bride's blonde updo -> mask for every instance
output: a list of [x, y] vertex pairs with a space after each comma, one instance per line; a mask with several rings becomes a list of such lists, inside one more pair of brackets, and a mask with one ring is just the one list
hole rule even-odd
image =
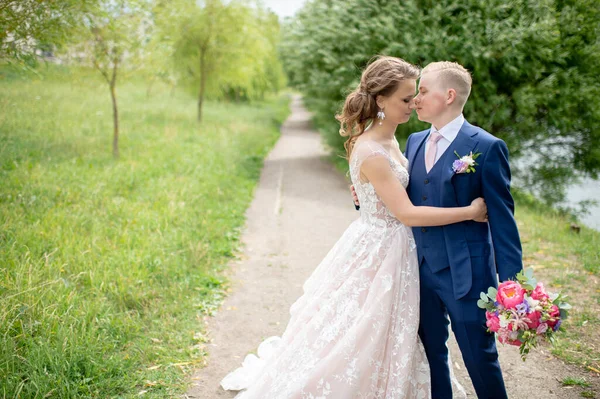
[[360, 82], [356, 89], [347, 96], [341, 114], [336, 115], [336, 119], [340, 122], [341, 126], [339, 132], [341, 136], [348, 137], [344, 145], [348, 160], [355, 141], [364, 131], [370, 122], [375, 120], [379, 110], [376, 101], [377, 96], [389, 96], [396, 90], [401, 82], [408, 79], [417, 79], [419, 75], [419, 68], [399, 58], [387, 56], [379, 56], [372, 60], [362, 74]]

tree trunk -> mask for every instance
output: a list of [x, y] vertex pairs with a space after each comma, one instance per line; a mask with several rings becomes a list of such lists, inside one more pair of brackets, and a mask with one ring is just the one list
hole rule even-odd
[[206, 78], [205, 61], [205, 51], [202, 50], [200, 60], [200, 74], [201, 72], [200, 81], [200, 85], [198, 101], [198, 122], [201, 122], [202, 118], [202, 108], [205, 91]]
[[116, 93], [117, 72], [119, 63], [118, 51], [115, 47], [114, 52], [112, 75], [111, 79], [109, 83], [110, 89], [113, 108], [113, 124], [114, 128], [113, 139], [113, 155], [115, 159], [119, 159], [119, 148], [118, 144], [119, 136], [119, 128], [118, 111]]
[[149, 82], [147, 86], [146, 94], [146, 98], [148, 99], [150, 98], [152, 89], [156, 79], [155, 77], [151, 77]]
[[[114, 48], [112, 51], [112, 63], [113, 63], [111, 76], [109, 76], [109, 71], [104, 69], [95, 57], [92, 57], [93, 64], [103, 76], [108, 84], [111, 96], [113, 112], [113, 154], [114, 158], [119, 159], [119, 153], [118, 143], [119, 135], [119, 130], [118, 111], [116, 93], [116, 87], [118, 67], [120, 59], [118, 49]], [[98, 43], [103, 44], [102, 39], [97, 38]]]
[[110, 90], [112, 102], [113, 114], [113, 124], [114, 128], [113, 139], [113, 154], [114, 158], [118, 159], [119, 157], [118, 138], [119, 140], [119, 128], [118, 111], [116, 94], [115, 85], [111, 83]]

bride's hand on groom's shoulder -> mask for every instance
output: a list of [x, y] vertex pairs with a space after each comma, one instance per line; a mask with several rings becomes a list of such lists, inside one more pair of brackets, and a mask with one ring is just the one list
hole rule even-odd
[[473, 211], [473, 215], [472, 220], [479, 222], [488, 222], [487, 206], [483, 198], [479, 197], [472, 201], [471, 206]]

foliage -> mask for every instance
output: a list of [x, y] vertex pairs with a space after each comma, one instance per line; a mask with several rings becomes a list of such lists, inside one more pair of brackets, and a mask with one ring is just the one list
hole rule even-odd
[[203, 365], [206, 353], [201, 318], [224, 295], [225, 283], [218, 273], [236, 252], [240, 228], [265, 156], [278, 137], [278, 127], [287, 114], [287, 102], [273, 99], [254, 105], [206, 103], [205, 122], [200, 128], [194, 121], [195, 108], [189, 95], [176, 90], [168, 101], [163, 100], [171, 88], [159, 84], [155, 86], [156, 96], [145, 99], [145, 81], [121, 81], [122, 125], [129, 133], [123, 136], [122, 159], [117, 163], [105, 150], [111, 139], [104, 134], [110, 127], [110, 105], [106, 100], [106, 88], [97, 71], [49, 67], [46, 73], [39, 72], [41, 78], [22, 77], [13, 70], [0, 69], [0, 107], [5, 110], [0, 117], [0, 297], [0, 393], [6, 398], [131, 398], [146, 390], [145, 398], [172, 398], [184, 391], [189, 370]]
[[98, 69], [106, 79], [115, 66], [136, 69], [139, 63], [144, 44], [148, 41], [148, 33], [150, 22], [150, 17], [146, 2], [142, 0], [138, 1], [128, 0], [103, 0], [98, 2], [97, 6], [92, 8], [82, 16], [85, 25], [78, 31], [80, 42], [72, 48], [70, 53], [75, 57], [79, 57], [83, 63], [90, 63]]
[[[282, 59], [291, 84], [305, 93], [305, 98], [328, 142], [341, 154], [343, 140], [337, 135], [338, 127], [333, 117], [340, 110], [345, 94], [357, 84], [361, 70], [375, 54], [399, 56], [422, 67], [433, 60], [455, 60], [473, 72], [474, 87], [465, 111], [467, 119], [505, 140], [510, 147], [512, 159], [521, 159], [514, 168], [520, 184], [542, 195], [548, 202], [555, 203], [564, 199], [564, 186], [580, 174], [596, 177], [600, 169], [600, 75], [596, 65], [600, 65], [600, 10], [593, 0], [516, 0], [509, 2], [502, 0], [409, 0], [401, 2], [358, 0], [312, 0], [284, 26], [281, 48]], [[398, 134], [404, 138], [412, 131], [427, 128], [425, 124], [414, 120], [399, 128]]]
[[171, 43], [174, 49], [174, 60], [182, 83], [198, 95], [198, 119], [201, 119], [202, 102], [206, 96], [213, 98], [255, 99], [263, 97], [268, 92], [274, 92], [281, 88], [283, 74], [277, 56], [276, 49], [279, 33], [279, 26], [277, 17], [257, 4], [241, 1], [224, 2], [220, 0], [207, 0], [199, 4], [193, 0], [161, 1], [154, 8], [157, 24], [164, 40]]
[[79, 27], [82, 21], [81, 17], [89, 8], [95, 4], [97, 0], [56, 0], [50, 1], [28, 0], [0, 0], [0, 58], [29, 62], [35, 61], [35, 53], [45, 51], [51, 53], [55, 48], [69, 41], [75, 28]]

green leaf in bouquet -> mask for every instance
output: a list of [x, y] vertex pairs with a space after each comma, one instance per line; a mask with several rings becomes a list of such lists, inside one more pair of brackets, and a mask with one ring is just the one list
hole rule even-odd
[[572, 309], [572, 306], [568, 303], [564, 302], [560, 302], [558, 306], [560, 310], [561, 309], [568, 310]]
[[537, 285], [537, 280], [535, 279], [531, 279], [526, 283], [527, 289], [529, 289], [534, 290]]
[[539, 340], [536, 334], [535, 330], [527, 330], [519, 334], [519, 339], [522, 343], [519, 347], [522, 360], [525, 361], [528, 354], [531, 348], [535, 348], [538, 344]]
[[525, 361], [528, 354], [530, 350], [530, 348], [525, 342], [520, 345], [519, 350], [521, 357], [522, 361]]
[[571, 308], [571, 306], [567, 304], [565, 304], [569, 307], [565, 308], [561, 308], [560, 304], [559, 307], [560, 317], [563, 321], [566, 320], [569, 316], [569, 311]]
[[523, 270], [516, 274], [517, 281], [521, 283], [525, 283], [527, 280], [526, 276], [524, 275]]
[[560, 293], [548, 293], [550, 302], [555, 302], [560, 297]]
[[551, 298], [550, 298], [552, 302], [556, 303], [554, 304], [566, 303], [566, 299], [568, 298], [568, 295], [561, 294], [563, 293], [561, 292], [557, 293], [559, 294], [554, 295], [550, 295]]
[[490, 299], [488, 297], [484, 292], [481, 292], [480, 295], [481, 300], [486, 303], [489, 302]]
[[535, 289], [535, 286], [537, 283], [535, 279], [531, 280], [529, 280], [524, 276], [522, 275], [518, 277], [518, 281], [524, 289], [531, 290]]
[[525, 269], [518, 273], [517, 276], [517, 280], [527, 289], [533, 290], [537, 284], [537, 280], [534, 277], [533, 272], [534, 274], [533, 268], [529, 268]]
[[490, 299], [495, 301], [496, 296], [497, 298], [497, 293], [498, 293], [497, 289], [493, 287], [490, 287], [488, 290], [487, 295]]
[[479, 308], [486, 309], [487, 309], [487, 303], [480, 299], [477, 301], [477, 305]]
[[526, 282], [521, 284], [523, 288], [525, 288], [527, 290], [534, 290], [535, 288], [535, 286], [531, 284]]
[[[564, 310], [561, 310], [560, 313], [560, 317], [563, 321], [569, 318], [569, 312]], [[559, 331], [562, 327], [562, 324], [560, 328], [559, 326]]]
[[534, 278], [533, 275], [534, 271], [532, 267], [530, 267], [526, 269], [525, 268], [524, 273], [525, 277], [529, 280], [532, 280]]

